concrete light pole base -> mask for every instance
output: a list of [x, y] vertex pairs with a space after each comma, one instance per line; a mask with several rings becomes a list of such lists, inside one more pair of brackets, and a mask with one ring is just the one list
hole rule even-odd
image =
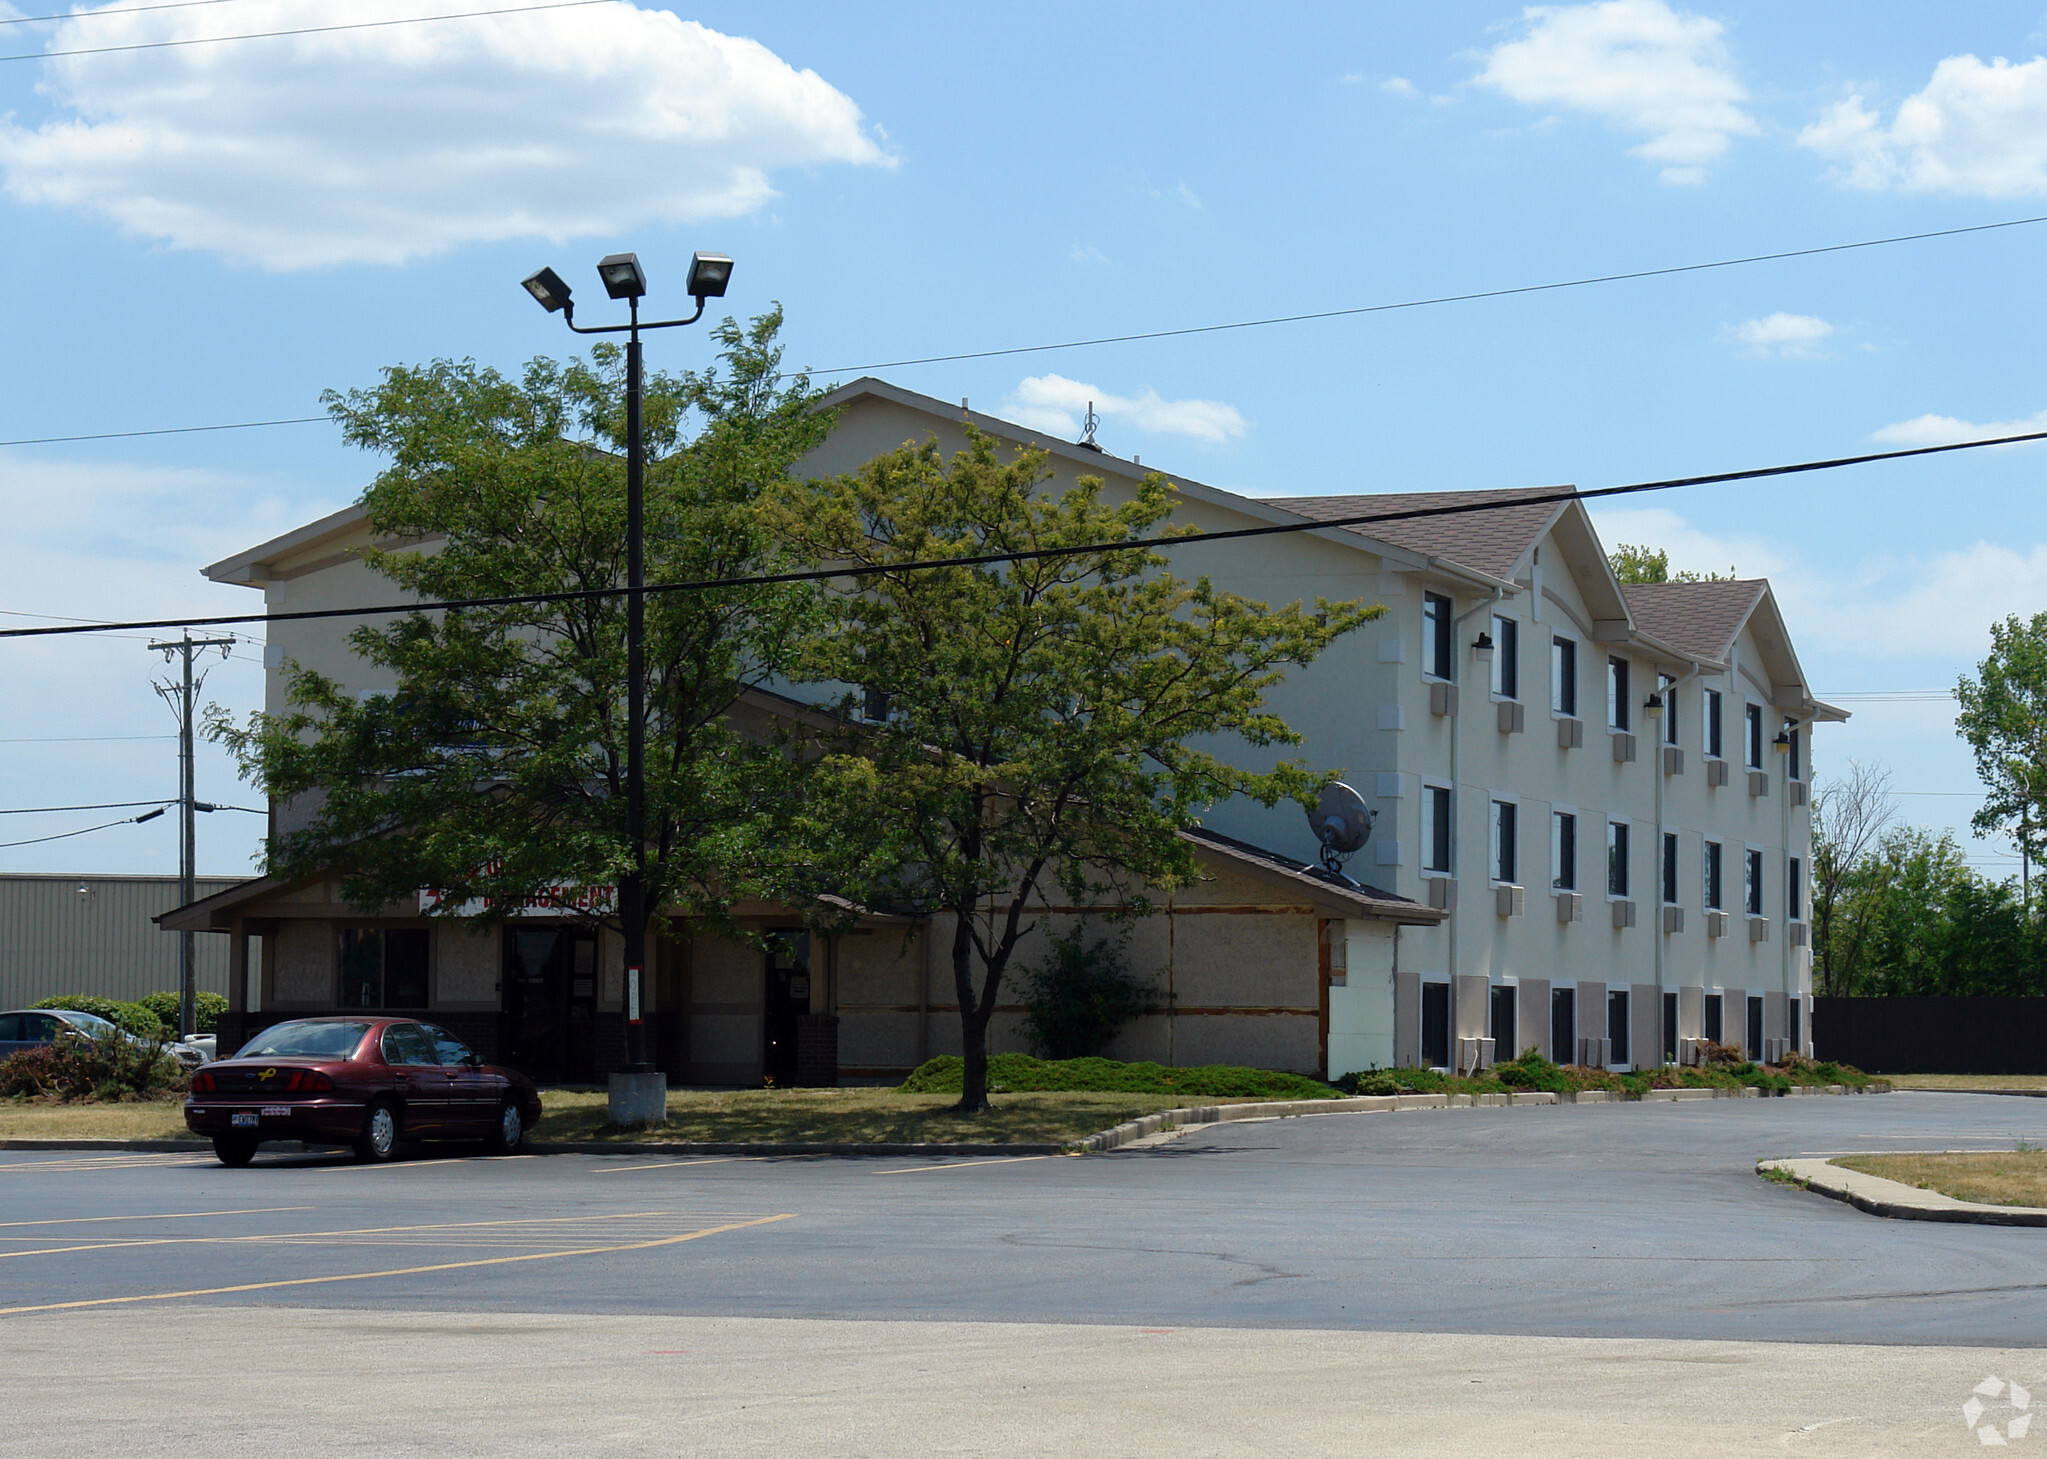
[[666, 1122], [666, 1074], [655, 1072], [614, 1072], [609, 1075], [609, 1123], [624, 1126]]

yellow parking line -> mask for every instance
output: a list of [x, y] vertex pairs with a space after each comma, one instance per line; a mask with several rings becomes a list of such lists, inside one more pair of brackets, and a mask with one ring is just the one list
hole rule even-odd
[[271, 1208], [249, 1208], [237, 1210], [187, 1212], [51, 1219], [28, 1221], [0, 1222], [0, 1229], [142, 1220], [165, 1220], [249, 1214], [276, 1213], [315, 1209], [311, 1206], [290, 1206]]
[[700, 1159], [663, 1162], [602, 1168], [592, 1173], [597, 1174], [621, 1173], [632, 1171], [721, 1163], [762, 1160], [767, 1157], [709, 1157]]
[[[182, 1236], [159, 1238], [143, 1238], [0, 1253], [0, 1260], [19, 1257], [178, 1244], [241, 1244], [275, 1242], [302, 1242], [347, 1237], [475, 1230], [510, 1227], [529, 1227], [596, 1221], [615, 1221], [658, 1218], [680, 1213], [650, 1211], [561, 1217], [517, 1218], [479, 1222], [455, 1222], [304, 1232], [261, 1233], [226, 1236]], [[310, 1209], [305, 1206], [279, 1209]]]
[[1016, 1163], [1053, 1158], [1046, 1155], [1024, 1157], [1005, 1157], [904, 1168], [871, 1172], [876, 1174], [891, 1175], [910, 1173], [925, 1173], [931, 1171], [957, 1169], [1005, 1163]]
[[632, 1243], [416, 1266], [382, 1271], [286, 1279], [227, 1286], [0, 1308], [0, 1316], [169, 1300], [394, 1277], [588, 1255], [609, 1254], [671, 1246], [713, 1235], [794, 1219], [796, 1213], [782, 1213], [669, 1237]]

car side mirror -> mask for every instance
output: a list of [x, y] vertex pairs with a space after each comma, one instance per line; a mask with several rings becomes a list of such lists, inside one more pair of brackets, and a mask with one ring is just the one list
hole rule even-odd
[[463, 1059], [464, 1066], [473, 1069], [479, 1069], [483, 1067], [483, 1060], [473, 1052], [469, 1052]]

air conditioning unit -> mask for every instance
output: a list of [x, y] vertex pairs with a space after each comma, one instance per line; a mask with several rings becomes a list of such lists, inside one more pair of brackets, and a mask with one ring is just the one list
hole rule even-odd
[[1457, 905], [1457, 884], [1455, 879], [1446, 877], [1435, 877], [1428, 880], [1428, 905], [1434, 908], [1447, 911], [1454, 911]]
[[1456, 685], [1438, 682], [1430, 684], [1430, 711], [1434, 716], [1453, 716], [1457, 711], [1458, 690]]
[[1617, 929], [1632, 928], [1637, 925], [1635, 901], [1629, 900], [1616, 900], [1610, 903], [1613, 928]]
[[1525, 706], [1518, 702], [1502, 700], [1497, 705], [1498, 728], [1501, 734], [1517, 734], [1525, 731]]
[[1723, 911], [1709, 910], [1704, 914], [1705, 930], [1709, 938], [1721, 938], [1728, 935], [1728, 914]]
[[1590, 1068], [1604, 1068], [1612, 1063], [1610, 1039], [1585, 1037], [1578, 1040], [1578, 1064]]
[[1769, 941], [1770, 924], [1768, 918], [1752, 916], [1747, 919], [1749, 939], [1750, 943], [1765, 943]]
[[1799, 781], [1793, 781], [1788, 784], [1787, 793], [1791, 807], [1798, 808], [1806, 806], [1808, 802], [1809, 791], [1806, 783]]
[[1583, 895], [1575, 892], [1558, 892], [1555, 897], [1557, 919], [1558, 923], [1571, 923], [1581, 921], [1583, 916]]
[[1770, 782], [1769, 772], [1762, 770], [1749, 770], [1748, 775], [1749, 794], [1754, 798], [1768, 798]]
[[1807, 926], [1802, 922], [1793, 922], [1788, 924], [1787, 933], [1788, 944], [1796, 949], [1807, 945]]
[[1667, 905], [1662, 908], [1663, 931], [1667, 934], [1683, 933], [1684, 925], [1684, 907], [1675, 905]]
[[1767, 1064], [1781, 1064], [1789, 1051], [1789, 1040], [1784, 1038], [1765, 1038], [1763, 1042], [1763, 1062]]
[[1637, 760], [1636, 738], [1631, 732], [1612, 732], [1610, 736], [1613, 761], [1620, 763], [1633, 763]]
[[1518, 885], [1504, 884], [1496, 887], [1496, 911], [1500, 917], [1519, 917], [1525, 914], [1525, 889]]
[[1698, 1038], [1679, 1038], [1678, 1061], [1680, 1065], [1695, 1066], [1703, 1063], [1702, 1050], [1703, 1040]]
[[1663, 764], [1663, 773], [1668, 776], [1678, 776], [1684, 774], [1684, 753], [1681, 748], [1674, 746], [1664, 746], [1662, 754]]
[[1561, 749], [1580, 749], [1583, 744], [1583, 720], [1572, 717], [1556, 719], [1557, 744]]
[[1729, 763], [1723, 759], [1711, 759], [1706, 762], [1706, 779], [1709, 787], [1724, 787], [1729, 781]]
[[1491, 1067], [1495, 1061], [1495, 1040], [1488, 1038], [1459, 1038], [1457, 1072], [1461, 1074], [1477, 1072]]

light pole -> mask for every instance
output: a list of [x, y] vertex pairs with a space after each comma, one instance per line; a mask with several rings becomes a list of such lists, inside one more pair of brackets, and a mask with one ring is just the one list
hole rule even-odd
[[627, 834], [632, 862], [618, 889], [624, 937], [625, 1008], [627, 1057], [633, 1073], [649, 1072], [645, 1056], [641, 1012], [645, 943], [644, 871], [646, 842], [644, 782], [645, 711], [643, 673], [644, 640], [642, 363], [640, 330], [687, 326], [702, 318], [708, 298], [725, 296], [733, 263], [728, 256], [698, 252], [693, 257], [686, 286], [697, 304], [690, 317], [642, 324], [638, 310], [647, 285], [644, 272], [634, 253], [610, 254], [596, 266], [610, 298], [629, 301], [630, 322], [622, 326], [575, 326], [571, 290], [551, 268], [544, 268], [522, 281], [525, 288], [549, 313], [560, 311], [569, 329], [580, 334], [627, 333], [627, 713]]

